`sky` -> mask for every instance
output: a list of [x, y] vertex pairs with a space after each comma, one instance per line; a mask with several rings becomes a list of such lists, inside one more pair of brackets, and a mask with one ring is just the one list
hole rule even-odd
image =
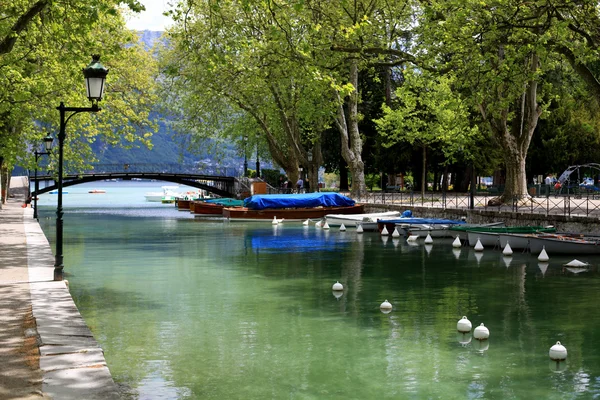
[[127, 23], [128, 29], [139, 30], [164, 31], [166, 27], [172, 23], [171, 19], [162, 15], [162, 13], [168, 9], [168, 2], [173, 0], [140, 0], [147, 10], [134, 16], [136, 17], [130, 17]]

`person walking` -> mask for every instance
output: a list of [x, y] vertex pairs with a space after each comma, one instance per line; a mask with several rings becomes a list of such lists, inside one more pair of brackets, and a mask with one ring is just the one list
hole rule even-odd
[[296, 185], [297, 193], [301, 193], [301, 191], [303, 188], [304, 183], [301, 177], [300, 177], [296, 183]]

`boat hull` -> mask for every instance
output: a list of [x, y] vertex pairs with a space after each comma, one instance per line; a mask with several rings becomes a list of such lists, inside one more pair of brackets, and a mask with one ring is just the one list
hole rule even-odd
[[224, 206], [219, 204], [208, 203], [199, 201], [193, 201], [190, 205], [190, 212], [196, 217], [223, 217], [223, 212]]
[[527, 234], [515, 234], [505, 233], [503, 234], [499, 234], [499, 243], [501, 248], [504, 249], [508, 243], [512, 250], [525, 250], [530, 248], [530, 239], [535, 235]]
[[364, 204], [345, 207], [328, 207], [306, 208], [293, 208], [271, 209], [255, 210], [244, 207], [234, 208], [223, 207], [223, 217], [231, 221], [260, 221], [278, 219], [276, 220], [295, 221], [303, 221], [307, 219], [316, 219], [323, 218], [328, 214], [360, 214], [364, 213]]
[[377, 229], [377, 219], [380, 218], [400, 216], [400, 212], [391, 211], [391, 212], [356, 214], [328, 214], [324, 217], [329, 226], [340, 226], [343, 224], [347, 227], [355, 227], [360, 224], [363, 225], [363, 231], [367, 225], [371, 229]]
[[533, 254], [539, 254], [544, 248], [547, 254], [571, 254], [575, 255], [580, 254], [600, 254], [600, 241], [588, 241], [584, 239], [580, 239], [564, 236], [547, 237], [539, 236], [530, 238], [530, 249]]
[[494, 247], [499, 246], [499, 233], [495, 233], [472, 231], [467, 231], [468, 242], [471, 247], [475, 246], [478, 240], [479, 240], [484, 247]]

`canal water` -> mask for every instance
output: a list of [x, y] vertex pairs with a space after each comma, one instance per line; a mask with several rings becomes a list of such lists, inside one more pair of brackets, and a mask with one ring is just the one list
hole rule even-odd
[[[430, 247], [368, 233], [327, 231], [294, 223], [242, 223], [200, 220], [169, 205], [144, 202], [144, 192], [160, 190], [161, 182], [100, 182], [65, 188], [65, 271], [75, 303], [104, 351], [110, 371], [127, 398], [140, 399], [540, 399], [596, 398], [600, 396], [600, 311], [597, 302], [600, 289], [599, 258], [578, 258], [593, 263], [589, 271], [577, 274], [561, 266], [573, 258], [551, 258], [549, 265], [539, 264], [535, 256], [518, 253], [508, 258], [492, 248], [479, 254], [468, 248], [452, 249], [451, 240], [436, 240]], [[40, 195], [40, 223], [53, 246], [56, 195]], [[483, 343], [456, 332], [457, 320], [466, 315], [476, 327], [483, 322], [490, 332], [489, 340]], [[550, 361], [547, 350], [559, 340], [568, 350], [568, 360], [558, 365]], [[346, 287], [341, 297], [335, 296], [330, 287], [338, 280]], [[378, 306], [387, 299], [394, 309], [386, 315]], [[105, 189], [106, 194], [89, 194], [89, 189]]]

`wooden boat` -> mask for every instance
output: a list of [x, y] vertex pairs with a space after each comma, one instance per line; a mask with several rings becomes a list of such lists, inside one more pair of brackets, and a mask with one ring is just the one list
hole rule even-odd
[[414, 235], [425, 238], [428, 234], [433, 238], [454, 238], [458, 236], [461, 241], [468, 241], [467, 232], [468, 229], [487, 227], [497, 227], [504, 226], [504, 222], [493, 222], [495, 223], [483, 224], [451, 224], [453, 225], [443, 224], [427, 225], [414, 228], [410, 226], [407, 230], [407, 235]]
[[179, 211], [189, 211], [192, 200], [177, 198], [175, 201], [175, 205]]
[[533, 234], [529, 234], [507, 233], [500, 233], [499, 236], [499, 244], [501, 249], [505, 248], [508, 243], [513, 250], [528, 250], [530, 247], [530, 238], [537, 235]]
[[524, 234], [543, 233], [556, 232], [556, 228], [552, 227], [532, 226], [521, 226], [517, 227], [513, 226], [514, 227], [476, 227], [467, 230], [468, 241], [470, 246], [475, 246], [478, 240], [479, 240], [484, 247], [493, 247], [500, 246], [499, 238], [501, 233], [515, 233]]
[[389, 219], [378, 219], [378, 228], [380, 232], [382, 231], [384, 226], [391, 235], [396, 228], [400, 234], [407, 235], [410, 229], [428, 229], [437, 226], [450, 226], [456, 224], [464, 224], [464, 221], [460, 221], [444, 219], [428, 218], [406, 217], [407, 218]]
[[88, 191], [88, 193], [93, 194], [102, 194], [106, 193], [106, 191], [101, 189], [95, 189]]
[[195, 217], [223, 217], [223, 209], [226, 207], [240, 207], [243, 203], [243, 201], [229, 198], [221, 198], [219, 199], [211, 199], [199, 201], [192, 201], [190, 205], [190, 212], [194, 214]]
[[356, 205], [354, 200], [336, 193], [308, 193], [306, 194], [254, 195], [244, 200], [244, 207], [224, 207], [223, 212], [223, 217], [231, 221], [263, 221], [268, 220], [303, 221], [307, 219], [320, 219], [329, 214], [364, 214], [364, 205]]
[[295, 208], [285, 208], [277, 209], [255, 210], [245, 207], [233, 208], [223, 207], [223, 217], [230, 220], [243, 221], [272, 220], [275, 218], [278, 220], [293, 221], [303, 221], [307, 219], [318, 219], [323, 218], [328, 214], [336, 213], [337, 214], [359, 214], [364, 213], [364, 204], [345, 207]]
[[557, 234], [553, 235], [540, 235], [530, 238], [530, 249], [533, 254], [539, 254], [544, 248], [548, 255], [557, 254], [571, 254], [575, 255], [582, 254], [600, 254], [600, 237], [587, 237], [582, 235], [578, 236], [563, 234]]
[[337, 227], [343, 224], [347, 227], [356, 227], [360, 224], [365, 231], [372, 231], [377, 230], [377, 220], [381, 218], [388, 218], [399, 217], [401, 213], [396, 211], [388, 211], [388, 212], [356, 214], [329, 214], [324, 217], [329, 226]]

